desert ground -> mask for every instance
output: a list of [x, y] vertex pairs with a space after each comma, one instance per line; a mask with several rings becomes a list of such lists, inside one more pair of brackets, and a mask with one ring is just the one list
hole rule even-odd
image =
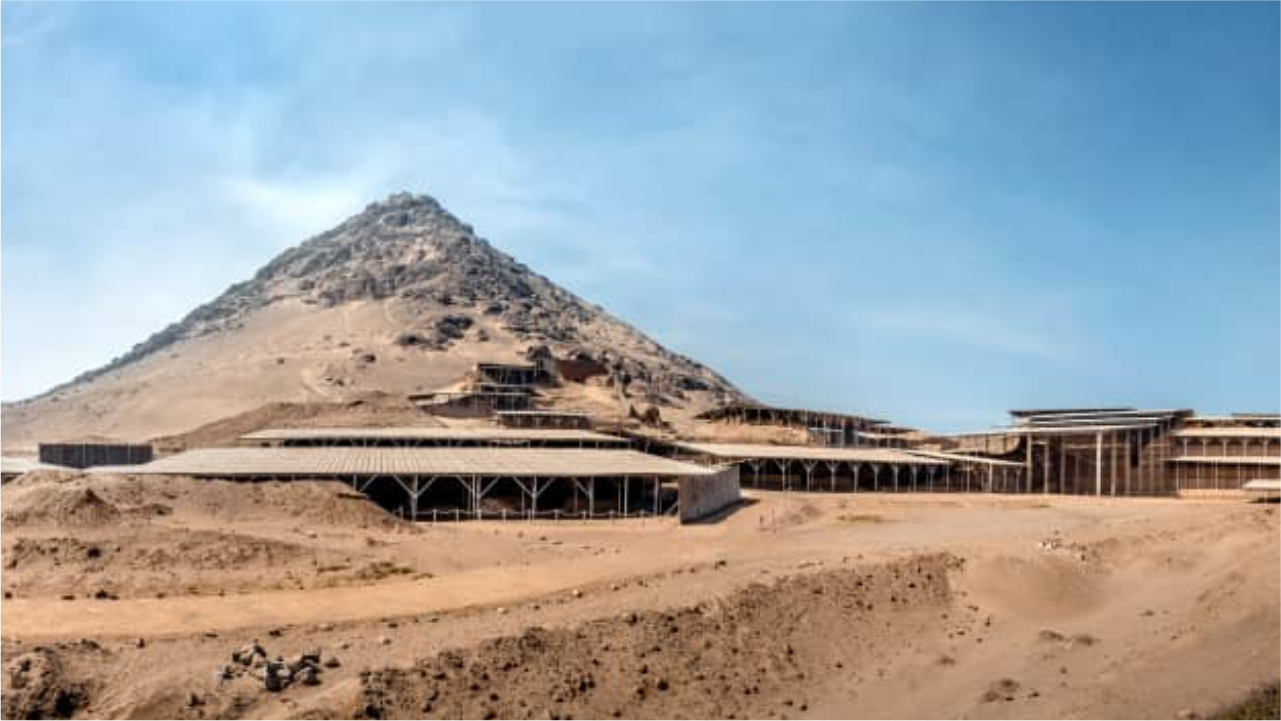
[[[1276, 678], [1281, 664], [1281, 547], [1277, 506], [1233, 501], [872, 494], [843, 495], [748, 492], [749, 502], [713, 522], [682, 527], [672, 520], [410, 524], [397, 520], [338, 483], [242, 484], [174, 478], [34, 473], [3, 486], [3, 708], [5, 716], [129, 717], [1169, 717], [1205, 714]], [[264, 656], [310, 670], [271, 692], [260, 677]]]

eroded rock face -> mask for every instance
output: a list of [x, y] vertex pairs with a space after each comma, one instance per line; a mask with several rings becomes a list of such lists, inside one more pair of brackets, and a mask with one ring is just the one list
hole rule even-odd
[[69, 718], [87, 701], [87, 692], [82, 684], [72, 682], [67, 679], [60, 659], [52, 649], [39, 648], [14, 658], [6, 667], [6, 687], [3, 696], [3, 717], [9, 718], [33, 719], [38, 718]]
[[293, 300], [325, 308], [358, 301], [395, 301], [423, 323], [393, 340], [400, 345], [442, 352], [464, 337], [489, 338], [477, 319], [493, 322], [531, 344], [552, 344], [560, 355], [575, 350], [616, 369], [625, 388], [636, 383], [642, 395], [679, 398], [682, 390], [698, 389], [728, 400], [742, 397], [738, 390], [709, 368], [664, 348], [596, 306], [587, 303], [497, 249], [428, 196], [399, 193], [371, 205], [334, 228], [281, 253], [248, 280], [235, 285], [103, 367], [84, 374], [67, 385], [87, 381], [140, 360], [180, 342], [241, 327], [249, 315], [274, 303]]

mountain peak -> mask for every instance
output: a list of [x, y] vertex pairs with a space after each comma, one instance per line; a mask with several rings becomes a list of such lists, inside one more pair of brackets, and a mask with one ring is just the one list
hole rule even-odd
[[419, 208], [420, 207], [438, 210], [442, 210], [440, 203], [433, 197], [427, 194], [418, 194], [408, 191], [400, 191], [389, 194], [386, 199], [372, 202], [366, 206], [366, 212], [372, 211]]
[[[413, 367], [422, 362], [443, 364], [432, 374], [457, 365], [460, 359], [449, 357], [456, 345], [466, 357], [479, 358], [544, 346], [565, 357], [589, 357], [604, 362], [653, 404], [682, 403], [685, 392], [716, 398], [741, 397], [737, 389], [708, 368], [660, 346], [644, 334], [562, 288], [491, 245], [429, 195], [398, 192], [371, 203], [339, 225], [279, 254], [248, 280], [236, 284], [103, 367], [83, 374], [44, 396], [91, 384], [107, 375], [113, 384], [130, 375], [141, 360], [151, 367], [182, 356], [187, 347], [212, 344], [237, 349], [246, 327], [276, 339], [272, 318], [291, 318], [289, 330], [314, 339], [294, 352], [302, 357], [319, 353], [327, 357], [323, 377], [347, 379], [325, 392], [347, 393], [353, 383], [370, 385], [362, 390], [384, 390], [369, 376], [331, 359], [358, 347], [390, 354]], [[285, 362], [273, 356], [270, 374], [276, 374]], [[303, 383], [310, 393], [319, 387], [313, 379]], [[396, 375], [397, 383], [411, 381], [410, 375]], [[286, 347], [283, 341], [272, 340], [272, 346]]]

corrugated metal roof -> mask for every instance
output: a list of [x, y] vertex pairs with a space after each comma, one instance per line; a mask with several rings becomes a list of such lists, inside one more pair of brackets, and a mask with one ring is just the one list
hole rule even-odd
[[46, 464], [32, 458], [9, 456], [0, 456], [0, 473], [7, 475], [14, 475], [41, 470], [60, 470], [75, 471], [77, 470], [59, 466]]
[[1025, 464], [1021, 463], [964, 454], [919, 450], [906, 448], [904, 452], [925, 457], [960, 463], [976, 463], [1002, 467], [1024, 468]]
[[1223, 464], [1250, 465], [1272, 465], [1281, 466], [1281, 456], [1181, 456], [1168, 459], [1172, 462], [1184, 463]]
[[1248, 482], [1242, 487], [1246, 490], [1253, 491], [1281, 491], [1281, 480], [1271, 479], [1257, 479]]
[[588, 413], [582, 411], [564, 410], [513, 410], [511, 411], [496, 411], [495, 415], [499, 417], [508, 416], [555, 416], [578, 417], [589, 417]]
[[754, 459], [784, 459], [826, 461], [910, 464], [919, 465], [948, 465], [946, 461], [928, 458], [893, 449], [752, 444], [677, 442], [676, 446], [689, 451], [719, 458], [743, 460]]
[[711, 409], [697, 415], [698, 418], [712, 418], [725, 413], [745, 410], [772, 411], [787, 414], [821, 416], [836, 418], [843, 418], [862, 422], [868, 425], [884, 425], [889, 421], [852, 414], [830, 411], [794, 408], [785, 408], [756, 403], [731, 403]]
[[380, 427], [376, 428], [320, 428], [264, 429], [240, 436], [243, 441], [275, 441], [298, 440], [313, 441], [334, 440], [435, 440], [514, 441], [625, 442], [617, 437], [588, 431], [572, 429], [471, 428], [426, 427]]
[[1053, 427], [1033, 426], [1017, 426], [981, 431], [972, 431], [956, 434], [948, 437], [957, 438], [993, 436], [1052, 435], [1092, 435], [1098, 433], [1129, 431], [1156, 427], [1152, 425], [1095, 425], [1093, 426], [1057, 426]]
[[1206, 428], [1180, 428], [1171, 434], [1177, 437], [1198, 438], [1246, 438], [1281, 439], [1281, 428], [1271, 427], [1208, 427]]
[[338, 447], [273, 448], [220, 448], [196, 449], [137, 466], [104, 467], [94, 470], [130, 473], [188, 475], [208, 477], [342, 477], [379, 475], [496, 476], [541, 477], [698, 476], [711, 474], [717, 470], [628, 450], [466, 447]]

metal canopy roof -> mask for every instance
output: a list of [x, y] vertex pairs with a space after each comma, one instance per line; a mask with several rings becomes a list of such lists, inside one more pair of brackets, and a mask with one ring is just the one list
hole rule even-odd
[[757, 403], [731, 403], [704, 411], [695, 417], [708, 419], [717, 417], [726, 413], [742, 410], [770, 411], [788, 414], [820, 416], [848, 419], [861, 422], [868, 425], [886, 425], [889, 421], [857, 415], [839, 412], [809, 409], [786, 408]]
[[920, 456], [959, 463], [974, 463], [1002, 467], [1024, 468], [1024, 464], [1016, 462], [971, 455], [946, 452], [940, 452], [911, 449], [904, 452]]
[[76, 469], [43, 463], [35, 459], [23, 457], [9, 456], [0, 456], [0, 473], [7, 475], [14, 475], [41, 470], [60, 470], [79, 471]]
[[1248, 482], [1242, 487], [1246, 490], [1253, 491], [1281, 491], [1281, 480], [1273, 479], [1257, 479]]
[[463, 447], [396, 448], [379, 447], [309, 447], [305, 448], [220, 448], [196, 449], [137, 466], [99, 467], [96, 471], [142, 474], [186, 475], [221, 478], [248, 477], [281, 477], [310, 478], [368, 476], [587, 477], [653, 477], [700, 476], [712, 474], [719, 470], [627, 450]]
[[1154, 425], [1159, 422], [1169, 420], [1171, 416], [1161, 415], [1129, 415], [1117, 417], [1108, 416], [1092, 417], [1053, 417], [1020, 419], [1019, 427], [1061, 427], [1085, 425]]
[[1281, 427], [1201, 427], [1181, 428], [1173, 432], [1172, 436], [1191, 438], [1216, 438], [1229, 439], [1236, 438], [1243, 439], [1248, 438], [1281, 439]]
[[1229, 464], [1248, 465], [1268, 465], [1281, 466], [1281, 456], [1181, 456], [1170, 458], [1170, 462], [1179, 463]]
[[1169, 420], [1181, 415], [1188, 415], [1192, 411], [1172, 409], [1093, 409], [1050, 411], [1010, 411], [1019, 425], [1045, 424], [1064, 425], [1075, 423], [1118, 424], [1137, 419], [1149, 419], [1159, 421]]
[[248, 441], [309, 441], [338, 440], [399, 440], [412, 441], [421, 440], [444, 441], [541, 441], [624, 442], [622, 438], [588, 431], [568, 429], [474, 428], [421, 427], [384, 427], [380, 428], [321, 428], [265, 429], [246, 434], [239, 438]]
[[1132, 419], [1155, 419], [1168, 420], [1191, 411], [1167, 410], [1129, 410], [1116, 412], [1099, 412], [1033, 414], [1014, 416], [1019, 424], [1042, 423], [1062, 423], [1086, 421], [1099, 423], [1110, 422], [1121, 422]]
[[1017, 409], [1008, 411], [1011, 416], [1019, 417], [1047, 415], [1084, 415], [1088, 414], [1099, 415], [1107, 414], [1112, 415], [1136, 411], [1131, 407], [1113, 407], [1111, 408], [1080, 408], [1058, 409]]
[[984, 431], [967, 432], [956, 434], [951, 437], [1002, 436], [1021, 435], [1092, 435], [1098, 433], [1106, 433], [1116, 431], [1128, 431], [1151, 428], [1155, 428], [1155, 424], [1132, 425], [1105, 424], [1105, 425], [1067, 426], [1015, 426]]
[[588, 413], [582, 411], [568, 410], [534, 409], [536, 410], [522, 410], [500, 411], [495, 412], [495, 416], [555, 416], [578, 417], [589, 417]]
[[676, 446], [685, 450], [718, 458], [741, 460], [769, 459], [784, 460], [788, 459], [801, 461], [858, 462], [921, 465], [948, 465], [947, 461], [896, 450], [877, 448], [798, 446], [757, 444], [677, 442]]

